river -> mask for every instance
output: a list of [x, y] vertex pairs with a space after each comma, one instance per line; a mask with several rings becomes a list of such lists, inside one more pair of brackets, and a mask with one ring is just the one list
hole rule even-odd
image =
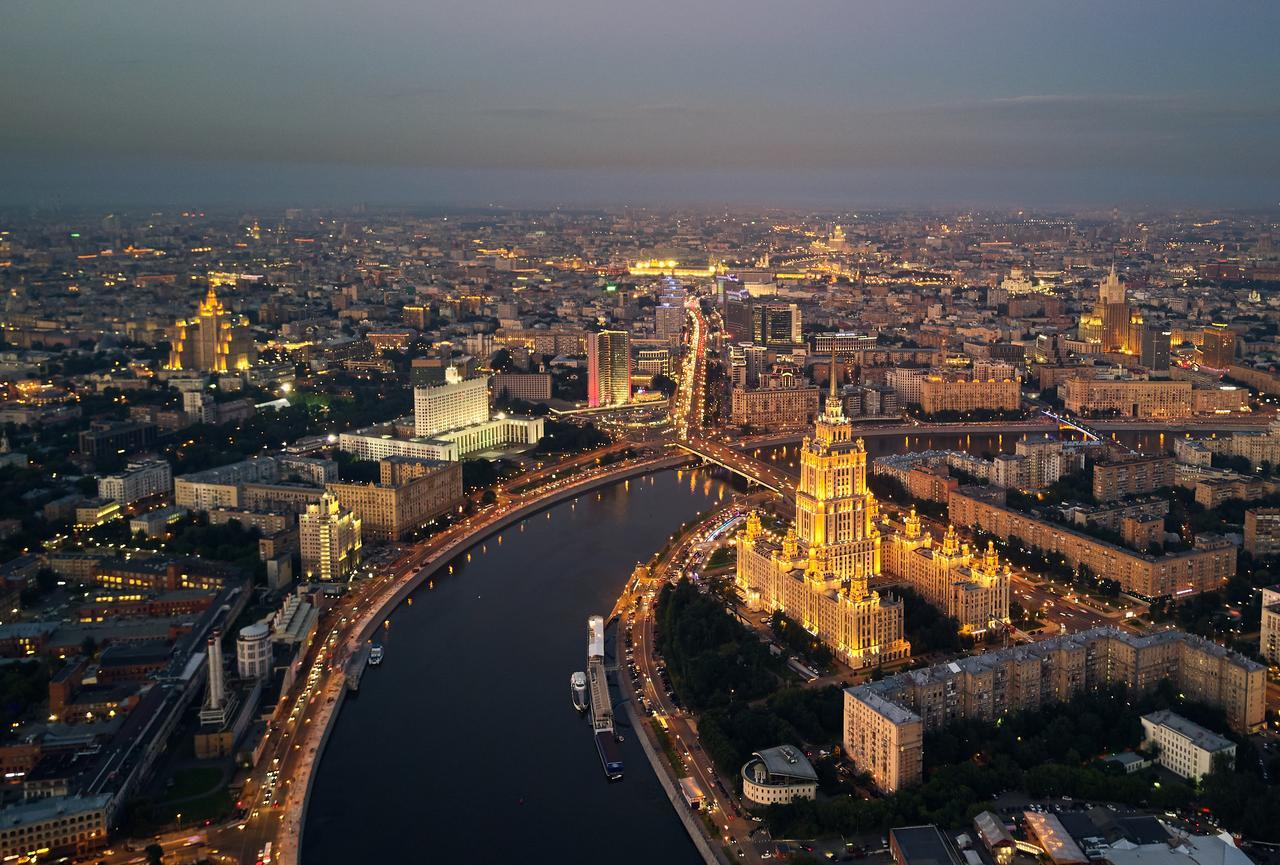
[[729, 499], [734, 490], [706, 471], [672, 470], [587, 493], [514, 525], [459, 559], [452, 575], [441, 575], [396, 610], [379, 638], [387, 648], [384, 664], [365, 672], [359, 694], [344, 704], [320, 764], [307, 817], [301, 861], [306, 865], [350, 865], [354, 862], [536, 862], [697, 863], [701, 861], [631, 732], [622, 726], [626, 779], [607, 784], [587, 725], [570, 705], [569, 673], [585, 668], [587, 616], [609, 611], [636, 563], [653, 555], [680, 524]]

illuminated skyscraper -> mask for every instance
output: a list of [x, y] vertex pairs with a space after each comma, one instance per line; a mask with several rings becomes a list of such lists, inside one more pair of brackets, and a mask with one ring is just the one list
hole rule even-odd
[[797, 304], [761, 303], [752, 306], [752, 340], [758, 346], [788, 348], [803, 341], [802, 330], [801, 313]]
[[307, 577], [325, 581], [338, 580], [353, 571], [360, 561], [362, 544], [362, 522], [351, 510], [342, 508], [337, 497], [329, 492], [324, 492], [319, 503], [308, 505], [306, 512], [299, 516], [299, 540], [303, 572]]
[[816, 420], [813, 435], [805, 438], [800, 455], [800, 477], [795, 501], [796, 521], [781, 538], [764, 532], [758, 514], [750, 515], [746, 530], [738, 537], [737, 582], [751, 608], [771, 612], [779, 609], [828, 645], [840, 660], [857, 669], [910, 657], [910, 646], [903, 636], [903, 603], [870, 590], [869, 581], [881, 573], [881, 536], [877, 527], [878, 503], [866, 484], [867, 453], [862, 440], [852, 441], [852, 425], [844, 415], [833, 372], [825, 410]]
[[588, 375], [588, 401], [590, 407], [622, 405], [631, 400], [630, 335], [623, 331], [606, 330], [587, 335]]
[[1141, 314], [1129, 306], [1125, 287], [1113, 264], [1108, 274], [1099, 285], [1099, 294], [1097, 303], [1092, 311], [1082, 316], [1079, 323], [1079, 337], [1088, 342], [1100, 343], [1103, 351], [1130, 354], [1138, 354], [1140, 350], [1141, 330], [1143, 322]]
[[256, 358], [253, 339], [247, 318], [231, 313], [217, 297], [215, 289], [211, 285], [194, 318], [176, 321], [168, 367], [174, 369], [220, 372], [248, 369]]
[[1234, 362], [1236, 335], [1226, 324], [1215, 323], [1203, 330], [1201, 347], [1198, 353], [1198, 358], [1201, 365], [1215, 369], [1226, 369]]

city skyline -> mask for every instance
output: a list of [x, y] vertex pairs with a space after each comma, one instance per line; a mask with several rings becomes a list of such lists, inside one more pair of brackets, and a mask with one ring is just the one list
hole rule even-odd
[[339, 4], [160, 10], [128, 0], [96, 10], [38, 5], [11, 11], [0, 39], [0, 73], [17, 85], [0, 96], [8, 133], [0, 147], [0, 204], [141, 205], [395, 204], [504, 206], [634, 204], [1105, 206], [1110, 205], [1275, 206], [1280, 105], [1271, 86], [1280, 70], [1267, 38], [1280, 22], [1280, 10], [1252, 3], [1219, 4], [1210, 16], [1194, 3], [1079, 4], [1039, 8], [998, 0], [967, 4], [817, 2], [794, 8], [760, 2], [583, 6], [565, 0], [533, 9], [504, 0], [432, 8], [381, 0], [355, 17]]

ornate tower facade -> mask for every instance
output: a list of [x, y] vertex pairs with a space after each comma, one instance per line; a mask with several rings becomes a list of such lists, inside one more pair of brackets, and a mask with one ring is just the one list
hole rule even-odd
[[801, 476], [795, 500], [796, 522], [778, 534], [765, 531], [757, 514], [749, 514], [745, 531], [738, 536], [737, 584], [750, 608], [772, 612], [778, 609], [825, 643], [839, 659], [856, 669], [907, 658], [911, 647], [904, 638], [903, 602], [871, 590], [868, 582], [880, 572], [880, 535], [876, 523], [879, 506], [866, 484], [866, 450], [861, 440], [853, 441], [851, 424], [844, 415], [835, 387], [834, 360], [830, 395], [810, 437], [806, 437], [801, 450]]
[[879, 508], [866, 483], [867, 456], [864, 443], [859, 439], [850, 446], [853, 428], [843, 413], [842, 404], [836, 393], [833, 367], [831, 389], [824, 411], [816, 420], [814, 435], [806, 438], [800, 452], [800, 476], [796, 497], [796, 533], [805, 548], [820, 550], [832, 577], [854, 597], [867, 595], [868, 579], [880, 571], [880, 536], [875, 524]]

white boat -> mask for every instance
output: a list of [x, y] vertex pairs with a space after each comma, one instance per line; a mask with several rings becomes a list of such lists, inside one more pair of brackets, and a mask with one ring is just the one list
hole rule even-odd
[[585, 712], [587, 708], [587, 682], [585, 674], [580, 671], [571, 674], [571, 690], [573, 705], [580, 712]]
[[384, 655], [384, 650], [381, 644], [373, 644], [370, 651], [369, 658], [369, 664], [374, 666], [378, 665], [382, 662]]

